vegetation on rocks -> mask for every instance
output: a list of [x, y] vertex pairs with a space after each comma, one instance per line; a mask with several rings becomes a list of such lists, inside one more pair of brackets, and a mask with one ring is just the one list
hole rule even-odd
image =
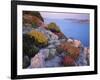
[[24, 55], [27, 55], [29, 57], [34, 57], [36, 53], [37, 54], [39, 50], [39, 48], [34, 45], [34, 39], [29, 36], [30, 35], [24, 34], [23, 37], [23, 51]]
[[53, 23], [48, 24], [48, 29], [53, 32], [60, 32], [60, 30], [58, 26], [57, 27], [56, 23], [52, 22]]
[[70, 56], [74, 59], [78, 59], [76, 58], [78, 57], [80, 53], [80, 49], [74, 46], [73, 43], [68, 42], [65, 42], [59, 46], [65, 51], [68, 52]]
[[41, 32], [40, 32], [33, 30], [27, 34], [29, 35], [29, 36], [35, 40], [35, 44], [39, 46], [40, 45], [47, 45], [48, 41], [48, 40], [45, 35]]
[[64, 66], [75, 66], [75, 62], [73, 58], [69, 56], [65, 56], [63, 62]]
[[89, 65], [89, 48], [84, 49], [84, 45], [82, 50], [81, 41], [79, 40], [75, 40], [68, 37], [68, 39], [61, 31], [59, 27], [56, 23], [52, 22], [49, 24], [48, 25], [44, 23], [44, 21], [40, 13], [41, 12], [35, 11], [23, 11], [23, 43], [23, 68], [37, 68], [48, 67], [52, 67], [75, 66], [85, 65]]

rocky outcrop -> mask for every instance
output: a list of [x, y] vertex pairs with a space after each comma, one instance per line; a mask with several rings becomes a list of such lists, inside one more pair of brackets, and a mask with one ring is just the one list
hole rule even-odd
[[44, 20], [40, 13], [37, 11], [23, 11], [23, 15], [28, 14], [29, 15], [30, 13], [30, 15], [38, 17], [40, 20], [44, 22]]
[[75, 66], [75, 60], [70, 56], [65, 56], [63, 62], [64, 66]]
[[34, 30], [31, 31], [27, 33], [27, 34], [36, 41], [35, 42], [34, 44], [37, 44], [35, 45], [40, 46], [47, 45], [48, 41], [47, 37], [41, 32]]
[[40, 14], [40, 13], [32, 11], [24, 11], [23, 14], [23, 68], [38, 68], [49, 67], [53, 67], [76, 66], [84, 66], [89, 65], [89, 48], [85, 48], [82, 44], [81, 41], [66, 37], [61, 31], [59, 27], [54, 23], [50, 23], [49, 25], [45, 24], [43, 19]]
[[57, 27], [56, 23], [52, 22], [49, 24], [48, 25], [48, 29], [52, 32], [60, 32], [60, 30], [58, 26]]
[[46, 23], [45, 25], [44, 22], [44, 21], [40, 13], [36, 11], [23, 11], [23, 26], [25, 26], [30, 27], [26, 25], [31, 25], [29, 26], [34, 28], [42, 26], [43, 27], [47, 27]]

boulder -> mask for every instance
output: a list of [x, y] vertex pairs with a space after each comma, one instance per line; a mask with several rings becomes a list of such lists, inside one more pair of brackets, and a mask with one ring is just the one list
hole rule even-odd
[[69, 38], [67, 41], [68, 42], [73, 42], [74, 40]]
[[50, 48], [49, 51], [48, 57], [45, 59], [48, 60], [53, 59], [56, 55], [57, 53], [55, 48]]
[[[85, 53], [84, 54], [84, 49], [81, 48], [80, 50], [80, 54], [78, 58], [76, 60], [76, 65], [79, 66], [87, 66], [88, 64], [86, 57], [87, 57]], [[84, 47], [83, 46], [83, 48], [84, 48]]]
[[32, 57], [36, 56], [34, 55], [38, 53], [39, 49], [38, 47], [34, 45], [34, 39], [29, 36], [30, 35], [24, 34], [23, 35], [23, 55], [26, 55], [31, 58]]
[[58, 36], [53, 33], [50, 31], [45, 29], [45, 28], [40, 27], [34, 30], [41, 32], [47, 37], [49, 41], [54, 40], [58, 40]]
[[63, 52], [64, 52], [63, 48], [62, 48], [59, 46], [56, 47], [57, 52], [61, 54]]
[[47, 47], [48, 48], [55, 48], [55, 45], [52, 44]]
[[51, 48], [53, 49], [50, 49], [49, 54], [53, 55], [54, 57], [56, 54], [57, 53], [55, 48]]
[[30, 64], [30, 60], [28, 56], [24, 56], [23, 59], [23, 68], [27, 68]]
[[65, 42], [60, 45], [60, 46], [64, 51], [68, 52], [70, 56], [74, 59], [77, 59], [78, 55], [79, 57], [80, 52], [80, 48], [75, 47], [72, 42]]
[[90, 62], [90, 52], [89, 48], [84, 47], [84, 54], [86, 57], [87, 62], [88, 66], [90, 64], [89, 60]]
[[62, 44], [64, 42], [68, 40], [64, 39], [59, 39]]
[[61, 67], [62, 65], [61, 64], [63, 59], [62, 58], [58, 56], [54, 56], [53, 58], [45, 61], [45, 67]]
[[76, 47], [80, 47], [81, 45], [81, 41], [77, 40], [74, 40], [73, 45]]
[[59, 40], [58, 42], [54, 42], [56, 43], [53, 45], [58, 46], [61, 44]]
[[49, 49], [47, 48], [43, 49], [40, 49], [39, 53], [43, 54], [44, 58], [44, 59], [48, 58], [49, 54]]
[[43, 54], [39, 53], [38, 54], [34, 56], [31, 60], [31, 63], [30, 67], [33, 68], [40, 68], [44, 67], [44, 58]]
[[40, 26], [44, 27], [46, 26], [44, 23], [44, 21], [40, 13], [36, 11], [23, 11], [23, 25], [27, 24], [31, 24], [32, 27], [37, 27], [35, 26], [40, 27]]
[[32, 31], [27, 34], [30, 36], [30, 37], [35, 39], [35, 44], [40, 47], [45, 46], [48, 44], [48, 40], [46, 36], [41, 32], [34, 30], [32, 30]]
[[23, 30], [22, 28], [23, 32], [23, 34], [26, 34], [32, 30], [33, 29], [29, 26], [27, 27], [23, 26]]
[[49, 43], [47, 44], [51, 44], [55, 45], [56, 43], [60, 44], [60, 41], [58, 40], [51, 40], [47, 42]]
[[42, 21], [44, 22], [44, 20], [40, 13], [41, 12], [35, 11], [23, 11], [23, 15], [27, 14], [28, 15], [36, 16], [37, 17]]
[[63, 61], [63, 65], [66, 66], [75, 66], [75, 62], [73, 58], [69, 56], [65, 56]]
[[58, 27], [56, 23], [52, 22], [49, 24], [48, 23], [48, 28], [50, 31], [55, 33], [55, 32], [59, 33], [60, 32], [60, 28]]

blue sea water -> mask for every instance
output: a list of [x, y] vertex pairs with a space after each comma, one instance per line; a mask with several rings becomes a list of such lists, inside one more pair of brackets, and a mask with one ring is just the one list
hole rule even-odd
[[50, 24], [48, 23], [55, 22], [57, 24], [66, 37], [70, 37], [75, 39], [80, 40], [85, 47], [89, 47], [89, 40], [90, 42], [89, 37], [89, 32], [90, 34], [89, 30], [90, 32], [89, 28], [90, 29], [89, 27], [89, 23], [82, 22], [84, 23], [80, 22], [82, 23], [75, 21], [71, 20], [73, 21], [69, 20], [61, 19], [44, 19], [45, 23]]

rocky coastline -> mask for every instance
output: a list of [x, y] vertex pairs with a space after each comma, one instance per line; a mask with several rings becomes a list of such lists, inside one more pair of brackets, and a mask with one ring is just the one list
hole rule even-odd
[[81, 42], [81, 41], [74, 39], [72, 39], [64, 35], [59, 28], [59, 26], [55, 24], [57, 23], [52, 22], [49, 24], [45, 24], [45, 23], [40, 13], [35, 11], [31, 12], [25, 11], [27, 12], [23, 12], [23, 68], [27, 69], [27, 68], [31, 69], [32, 68], [39, 68], [56, 67], [61, 67], [78, 66], [89, 66], [89, 48], [85, 47]]

